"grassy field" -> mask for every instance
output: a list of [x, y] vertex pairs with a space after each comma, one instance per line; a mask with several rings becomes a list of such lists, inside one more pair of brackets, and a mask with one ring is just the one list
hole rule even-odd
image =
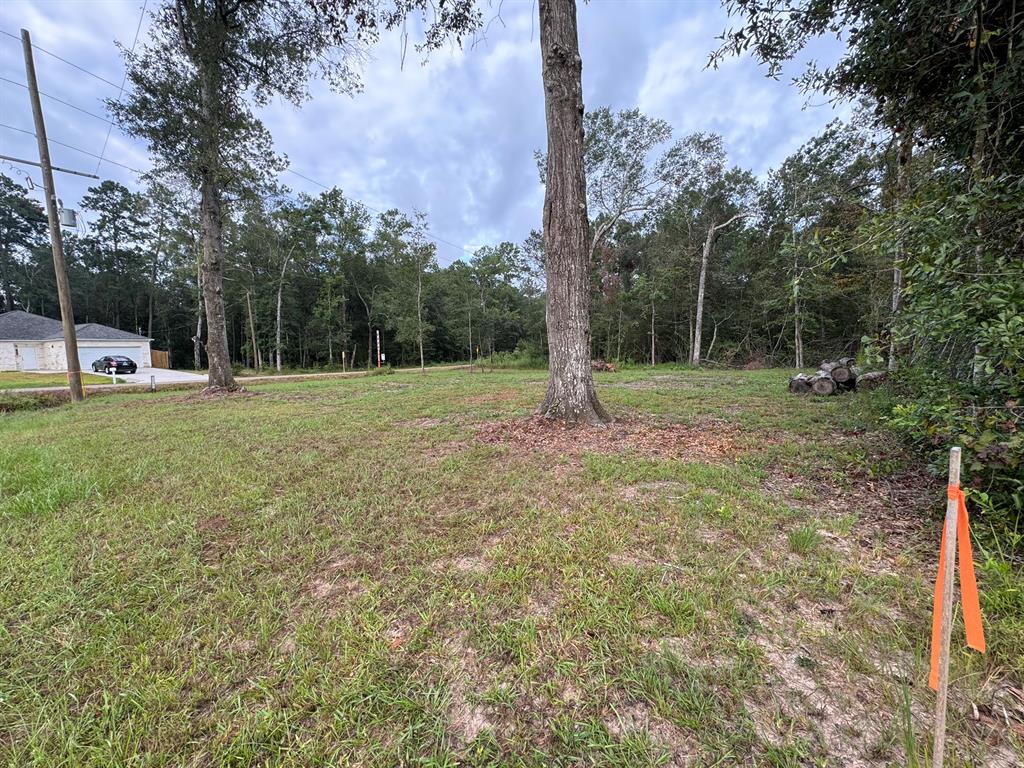
[[[0, 372], [0, 390], [61, 386], [67, 386], [68, 382], [66, 374], [62, 373], [48, 374], [44, 373]], [[82, 372], [83, 383], [87, 385], [94, 385], [111, 384], [110, 377]], [[118, 382], [124, 381], [118, 378]]]
[[[658, 369], [598, 375], [601, 397], [620, 422], [602, 431], [565, 430], [529, 418], [544, 389], [544, 372], [449, 372], [265, 385], [225, 399], [190, 392], [113, 395], [70, 406], [0, 415], [0, 764], [15, 766], [548, 766], [917, 766], [927, 760], [933, 696], [926, 686], [931, 599], [945, 480], [928, 474], [874, 426], [879, 393], [807, 400], [785, 394], [786, 371], [706, 372]], [[978, 554], [989, 654], [965, 651], [959, 622], [955, 628], [949, 766], [1019, 766], [1023, 741], [1016, 698], [1024, 671], [1024, 578], [999, 558]]]

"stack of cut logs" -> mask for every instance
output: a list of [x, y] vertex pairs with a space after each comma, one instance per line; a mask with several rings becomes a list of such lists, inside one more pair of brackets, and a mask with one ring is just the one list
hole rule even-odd
[[823, 361], [816, 374], [810, 376], [800, 373], [789, 380], [789, 391], [795, 394], [811, 393], [823, 396], [833, 395], [845, 391], [874, 387], [884, 379], [885, 371], [859, 373], [854, 366], [854, 358], [842, 358], [837, 361]]

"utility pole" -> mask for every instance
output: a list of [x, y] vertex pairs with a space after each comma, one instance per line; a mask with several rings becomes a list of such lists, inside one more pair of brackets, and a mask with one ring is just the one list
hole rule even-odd
[[27, 83], [32, 107], [39, 152], [49, 225], [52, 251], [64, 338], [68, 380], [72, 402], [80, 402], [84, 397], [70, 288], [63, 250], [62, 236], [49, 151], [34, 64], [31, 39], [28, 31], [22, 28], [21, 33], [25, 62]]

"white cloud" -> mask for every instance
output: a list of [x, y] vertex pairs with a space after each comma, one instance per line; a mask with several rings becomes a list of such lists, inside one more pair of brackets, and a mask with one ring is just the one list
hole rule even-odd
[[[453, 243], [479, 244], [522, 239], [540, 223], [543, 196], [532, 153], [545, 145], [543, 96], [535, 1], [506, 2], [483, 38], [463, 49], [447, 48], [433, 53], [425, 66], [410, 43], [403, 63], [400, 35], [387, 35], [363, 67], [364, 91], [353, 97], [332, 92], [321, 82], [310, 84], [312, 99], [299, 108], [277, 101], [260, 111], [278, 146], [297, 172], [334, 186], [378, 209], [391, 207], [428, 212], [433, 233]], [[721, 132], [734, 161], [761, 174], [809, 138], [834, 116], [831, 108], [803, 110], [805, 99], [790, 83], [769, 81], [750, 59], [728, 59], [719, 70], [705, 70], [706, 59], [728, 19], [716, 4], [595, 2], [578, 6], [587, 108], [609, 105], [618, 110], [635, 106], [670, 122], [678, 135], [696, 130]], [[124, 70], [113, 40], [130, 43], [139, 19], [140, 2], [6, 0], [0, 7], [0, 28], [13, 32], [24, 26], [31, 28], [37, 43], [119, 84]], [[102, 99], [116, 94], [117, 89], [43, 54], [36, 55], [42, 89], [103, 116]], [[50, 137], [98, 153], [108, 126], [51, 100], [45, 103]], [[24, 88], [0, 82], [3, 122], [28, 129], [32, 124]], [[144, 145], [113, 130], [107, 150], [109, 158], [134, 167], [149, 168]], [[20, 42], [0, 35], [0, 76], [23, 82]], [[34, 157], [33, 138], [0, 128], [0, 144], [5, 154]], [[92, 172], [96, 159], [55, 146], [53, 162]], [[78, 199], [90, 182], [66, 175], [57, 180], [64, 200]], [[281, 180], [296, 189], [316, 194], [320, 188], [287, 173]], [[102, 174], [132, 185], [132, 173], [104, 164]], [[460, 248], [439, 244], [439, 259], [444, 263], [464, 254]], [[822, 45], [826, 54], [836, 46]]]

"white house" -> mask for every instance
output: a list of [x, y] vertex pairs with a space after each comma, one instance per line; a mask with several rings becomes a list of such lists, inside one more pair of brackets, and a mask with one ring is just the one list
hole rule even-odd
[[[64, 371], [68, 368], [61, 321], [22, 311], [12, 311], [0, 314], [0, 371], [24, 370]], [[150, 339], [96, 323], [76, 324], [79, 360], [82, 369], [89, 371], [95, 360], [108, 355], [121, 355], [129, 357], [141, 368], [152, 366]]]

